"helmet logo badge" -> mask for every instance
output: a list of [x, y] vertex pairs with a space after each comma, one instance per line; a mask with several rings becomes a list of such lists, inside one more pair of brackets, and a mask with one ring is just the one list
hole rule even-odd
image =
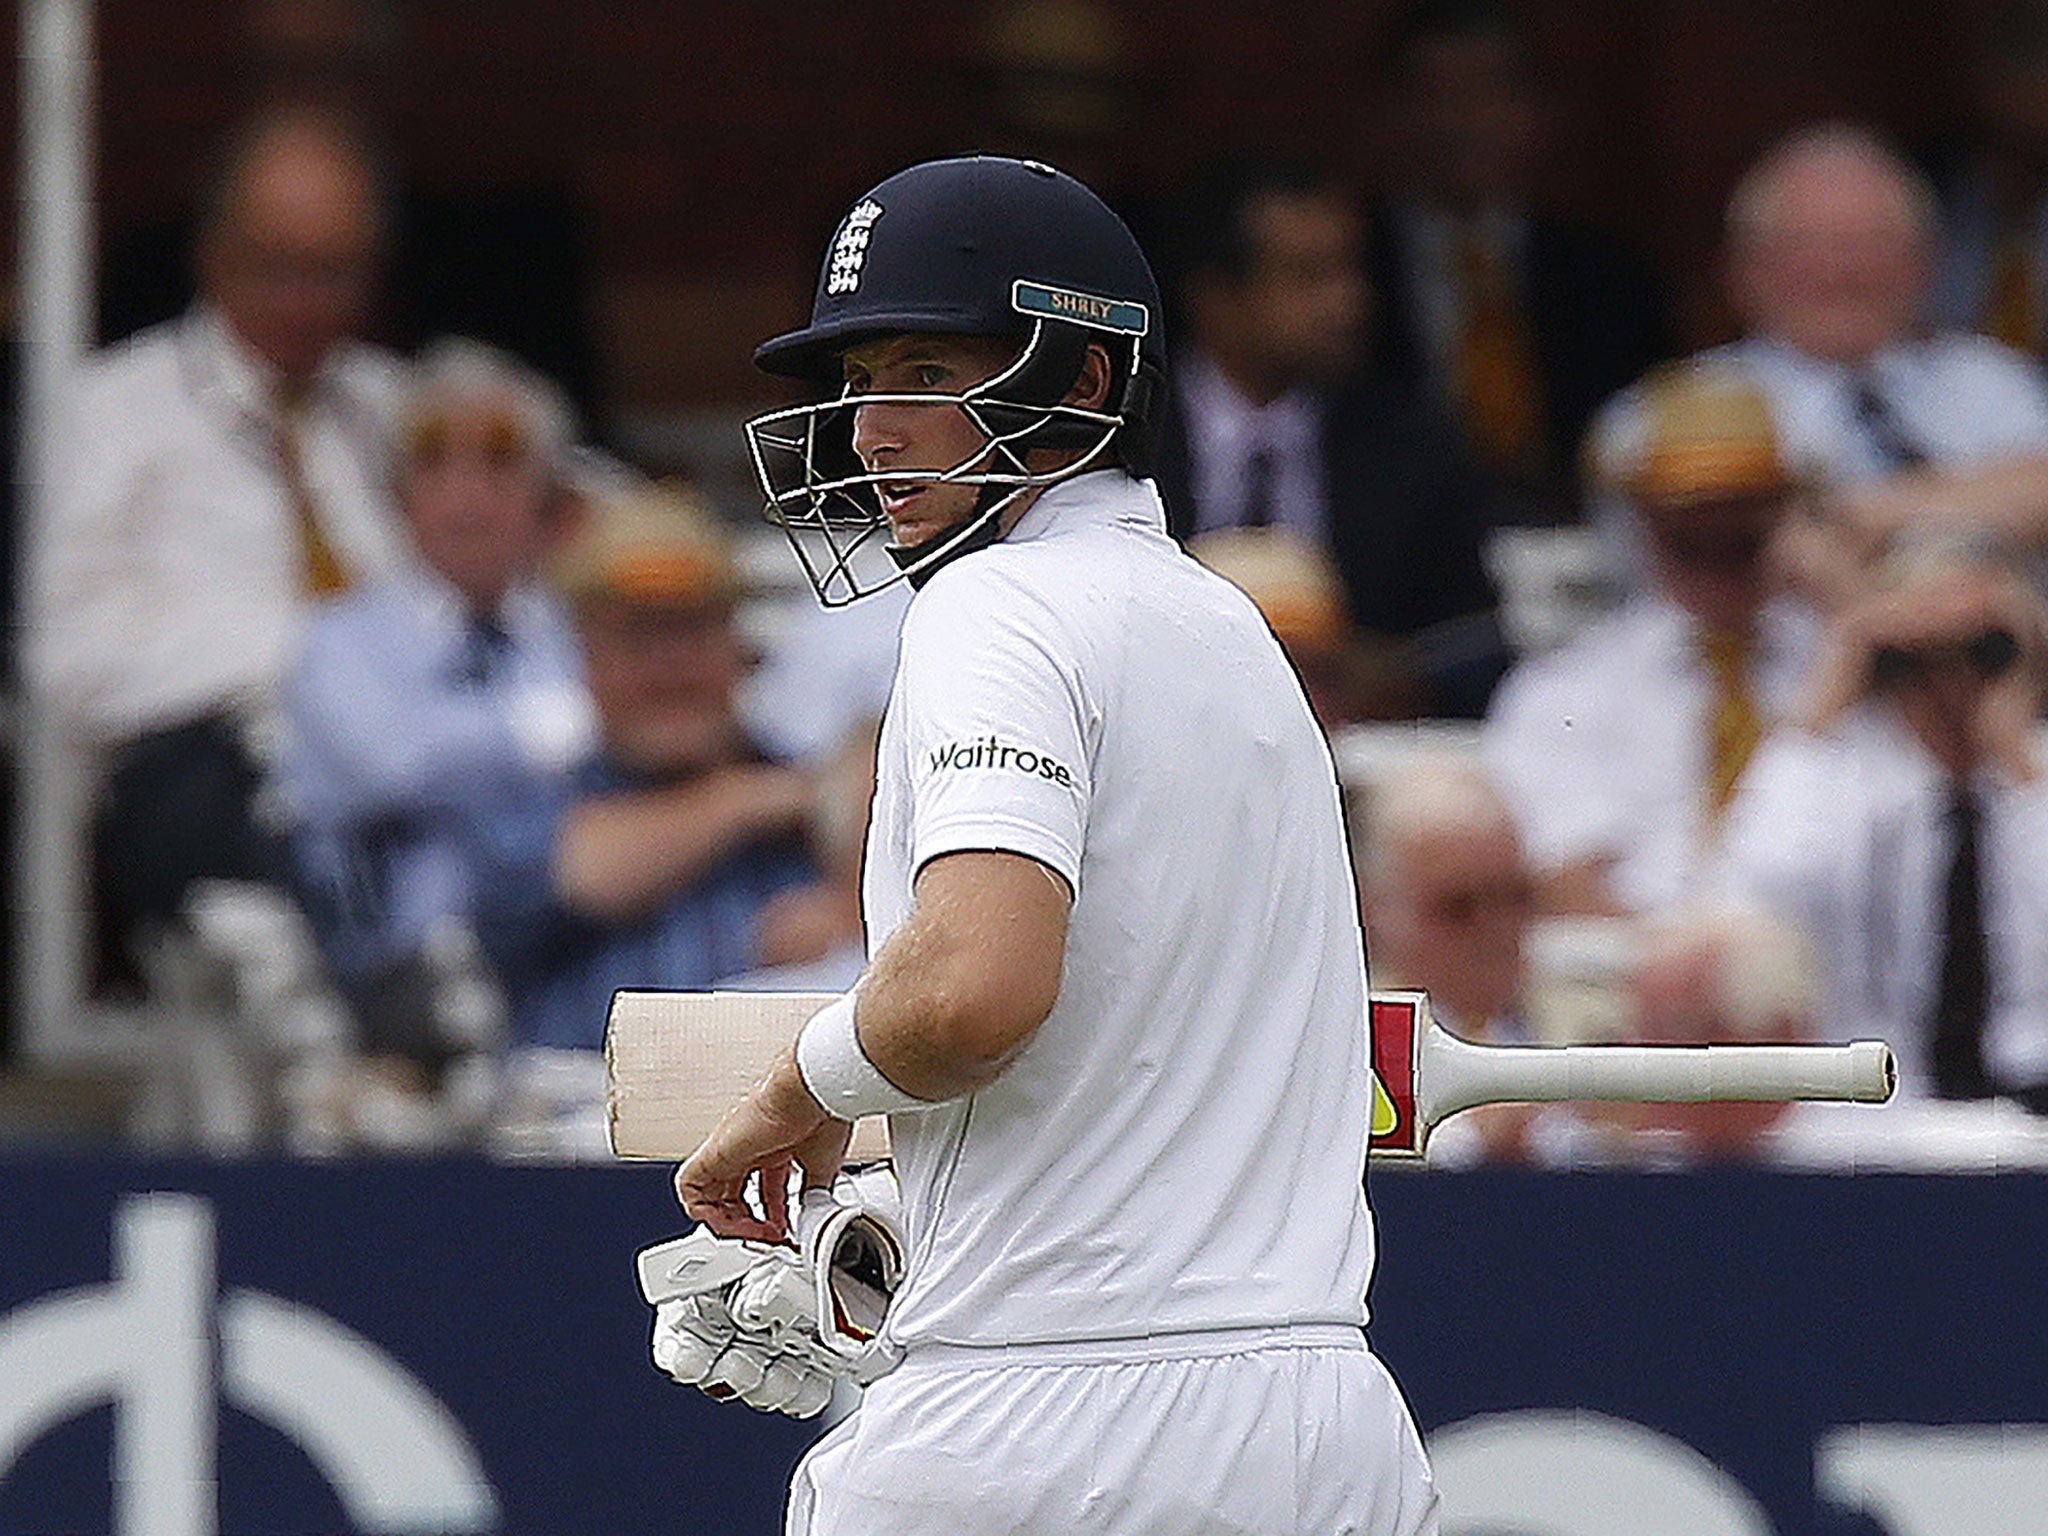
[[1021, 279], [1012, 284], [1011, 305], [1019, 313], [1076, 323], [1094, 328], [1141, 336], [1149, 331], [1150, 319], [1148, 308], [1141, 303], [1106, 298]]
[[831, 251], [825, 291], [828, 296], [841, 296], [858, 290], [873, 226], [885, 210], [871, 198], [862, 201], [851, 210], [836, 237]]

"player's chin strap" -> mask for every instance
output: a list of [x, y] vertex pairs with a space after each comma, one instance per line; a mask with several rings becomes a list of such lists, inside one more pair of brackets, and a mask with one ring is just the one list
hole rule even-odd
[[978, 496], [976, 513], [960, 526], [920, 545], [904, 547], [891, 543], [884, 546], [888, 555], [904, 573], [903, 579], [914, 589], [921, 589], [940, 568], [961, 557], [999, 542], [1003, 535], [1002, 512], [1030, 487], [1009, 485], [983, 485]]
[[[1003, 483], [982, 485], [974, 514], [957, 528], [923, 544], [906, 548], [890, 544], [883, 546], [913, 589], [922, 588], [936, 571], [960, 557], [998, 543], [1004, 536], [1003, 515], [1017, 499], [1099, 466], [1110, 446], [1110, 439], [1099, 434], [1086, 456], [1050, 476], [1034, 477], [1026, 484]], [[1029, 475], [1021, 457], [1006, 443], [995, 450], [1015, 464], [1019, 475]]]

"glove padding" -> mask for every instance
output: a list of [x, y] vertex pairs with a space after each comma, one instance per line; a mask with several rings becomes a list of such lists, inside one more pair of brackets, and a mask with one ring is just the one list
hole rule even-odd
[[808, 1418], [821, 1411], [830, 1399], [838, 1373], [836, 1365], [816, 1357], [797, 1340], [787, 1349], [778, 1341], [745, 1333], [734, 1324], [722, 1303], [713, 1297], [666, 1301], [657, 1308], [652, 1348], [654, 1363], [679, 1383], [696, 1386], [717, 1400], [736, 1398], [754, 1408]]
[[879, 1338], [880, 1327], [903, 1270], [905, 1242], [893, 1214], [849, 1181], [841, 1184], [844, 1197], [816, 1188], [800, 1198], [794, 1248], [715, 1236], [706, 1227], [644, 1251], [637, 1257], [642, 1293], [657, 1308], [652, 1348], [655, 1365], [684, 1385], [696, 1385], [717, 1399], [736, 1397], [752, 1406], [807, 1418], [822, 1410], [841, 1375], [865, 1385], [893, 1368], [899, 1355]]
[[646, 1250], [639, 1257], [642, 1292], [656, 1307], [651, 1350], [655, 1365], [680, 1383], [697, 1386], [715, 1399], [737, 1398], [756, 1408], [809, 1417], [820, 1411], [829, 1399], [839, 1367], [795, 1331], [745, 1330], [732, 1316], [728, 1297], [741, 1279], [753, 1269], [791, 1272], [787, 1251], [761, 1244], [720, 1238], [704, 1227], [684, 1237]]

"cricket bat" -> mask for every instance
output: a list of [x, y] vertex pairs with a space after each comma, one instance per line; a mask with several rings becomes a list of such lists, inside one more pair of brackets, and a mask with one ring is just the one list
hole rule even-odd
[[[1889, 1047], [1871, 1040], [1841, 1045], [1805, 1044], [1488, 1046], [1455, 1038], [1431, 1018], [1425, 993], [1373, 992], [1369, 1006], [1375, 1068], [1371, 1148], [1376, 1157], [1421, 1157], [1431, 1128], [1454, 1113], [1480, 1104], [1582, 1100], [1653, 1102], [1824, 1100], [1883, 1102], [1896, 1088], [1896, 1069]], [[620, 1158], [686, 1159], [733, 1103], [761, 1076], [810, 1016], [832, 1000], [833, 994], [622, 991], [613, 998], [606, 1037], [610, 1143]], [[870, 1118], [856, 1124], [849, 1157], [859, 1161], [888, 1155], [886, 1122]]]

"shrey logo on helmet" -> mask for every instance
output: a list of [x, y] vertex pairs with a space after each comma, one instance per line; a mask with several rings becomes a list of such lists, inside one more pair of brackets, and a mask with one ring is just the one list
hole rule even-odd
[[1012, 305], [1019, 313], [1067, 320], [1143, 337], [1150, 328], [1150, 315], [1142, 303], [1116, 301], [1054, 288], [1020, 279], [1012, 286]]

